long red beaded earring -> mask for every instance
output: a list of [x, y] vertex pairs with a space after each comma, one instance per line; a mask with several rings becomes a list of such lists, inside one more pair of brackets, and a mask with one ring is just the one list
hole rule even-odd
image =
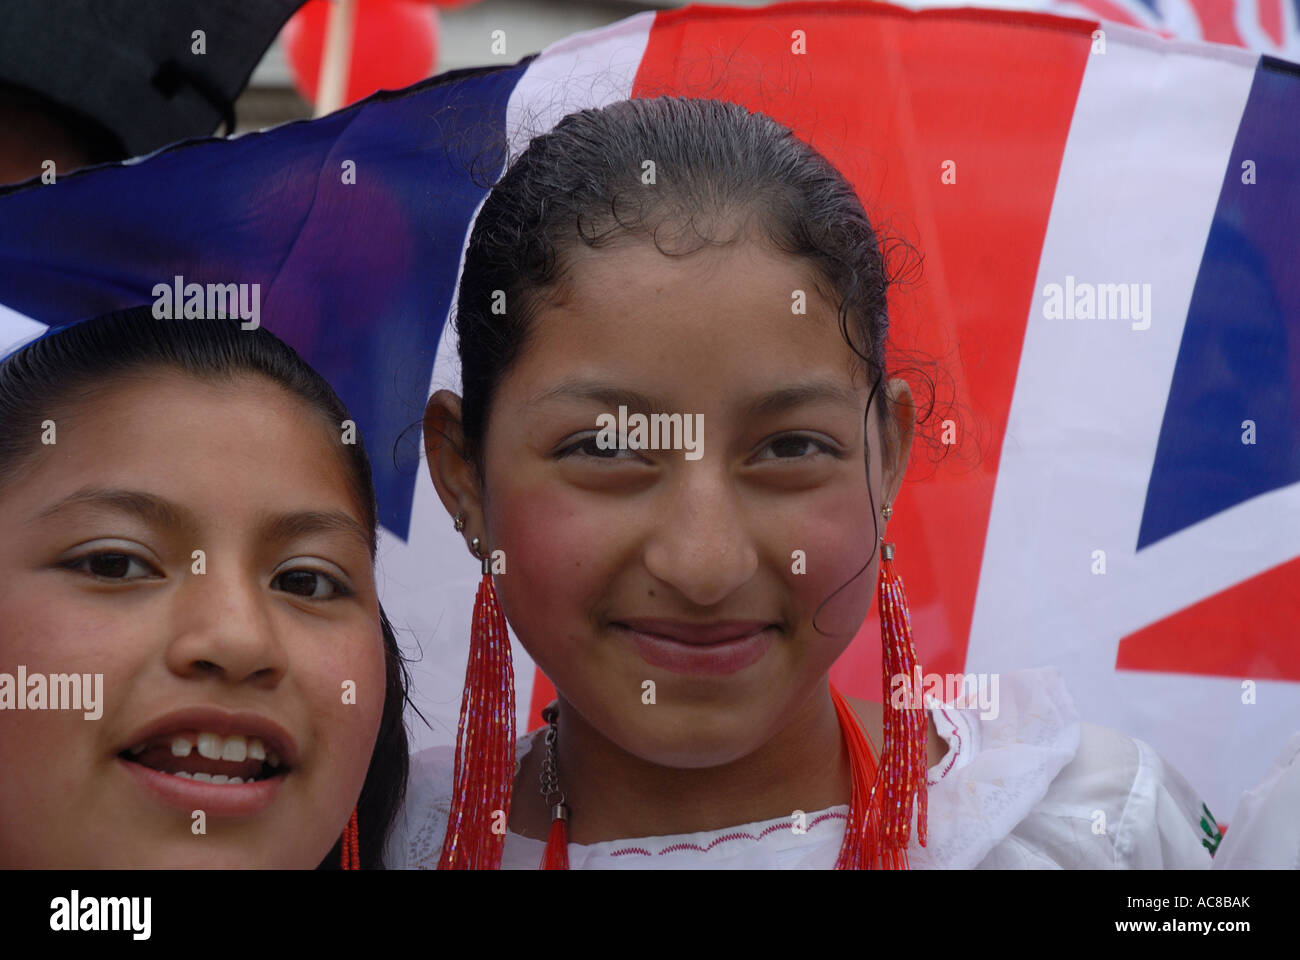
[[[884, 785], [882, 834], [881, 841], [885, 850], [896, 850], [904, 868], [914, 803], [916, 808], [918, 841], [921, 846], [927, 845], [927, 780], [928, 713], [925, 708], [919, 683], [921, 673], [914, 645], [910, 614], [902, 581], [894, 568], [895, 545], [882, 539], [880, 573], [878, 587], [878, 609], [881, 627], [883, 667], [882, 673], [883, 739], [880, 783]], [[904, 690], [911, 693], [903, 707], [893, 707], [893, 680], [897, 677], [905, 678]], [[885, 521], [892, 515], [892, 508], [887, 502], [882, 510]]]
[[355, 807], [342, 835], [341, 846], [341, 870], [360, 870], [358, 822], [357, 811]]
[[[926, 777], [927, 766], [928, 718], [917, 683], [920, 675], [903, 584], [894, 567], [895, 546], [882, 538], [877, 603], [881, 626], [882, 660], [883, 742], [878, 772], [867, 740], [852, 715], [851, 709], [832, 684], [831, 691], [847, 740], [853, 777], [850, 819], [836, 865], [836, 869], [908, 869], [906, 850], [910, 838], [912, 811], [916, 806], [918, 843], [924, 848], [928, 840]], [[892, 705], [893, 677], [906, 677], [904, 689], [912, 691], [907, 703], [898, 709]], [[892, 506], [886, 502], [881, 512], [886, 522], [892, 514]]]
[[[477, 592], [455, 757], [452, 803], [438, 869], [500, 869], [513, 785], [515, 734], [515, 703], [513, 670], [507, 625], [496, 595], [488, 556], [481, 556], [479, 537], [471, 540], [472, 553], [481, 559], [483, 576]], [[464, 529], [463, 515], [456, 516], [456, 529]]]

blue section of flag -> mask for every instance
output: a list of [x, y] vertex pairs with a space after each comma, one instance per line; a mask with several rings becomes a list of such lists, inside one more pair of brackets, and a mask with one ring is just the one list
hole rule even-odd
[[[1137, 543], [1138, 550], [1251, 498], [1300, 481], [1300, 110], [1300, 67], [1264, 56], [1257, 70], [1232, 151], [1192, 297], [1156, 451]], [[1253, 162], [1255, 183], [1242, 183], [1247, 160]], [[1254, 423], [1255, 443], [1243, 443], [1247, 420]]]
[[504, 161], [505, 105], [531, 57], [511, 66], [454, 71], [397, 94], [380, 94], [330, 116], [228, 140], [196, 140], [168, 148], [140, 161], [103, 166], [68, 176], [51, 185], [35, 184], [0, 192], [0, 302], [43, 323], [56, 324], [153, 301], [158, 283], [258, 283], [262, 324], [290, 344], [332, 384], [357, 422], [373, 462], [381, 522], [394, 534], [407, 539], [417, 470], [420, 421], [443, 324], [456, 286], [460, 256], [473, 214]]

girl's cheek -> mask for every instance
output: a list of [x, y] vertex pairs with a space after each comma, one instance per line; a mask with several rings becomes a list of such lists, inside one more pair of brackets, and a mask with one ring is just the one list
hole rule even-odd
[[602, 592], [600, 578], [617, 526], [610, 525], [599, 511], [591, 509], [590, 500], [551, 484], [538, 484], [527, 487], [501, 487], [489, 501], [495, 507], [488, 519], [491, 541], [487, 548], [505, 552], [506, 573], [495, 577], [503, 611], [526, 647], [555, 636], [558, 624], [572, 625]]
[[[73, 752], [89, 752], [123, 714], [125, 690], [147, 669], [159, 650], [158, 629], [147, 616], [131, 615], [104, 616], [102, 610], [84, 608], [65, 599], [53, 600], [34, 591], [17, 590], [0, 593], [0, 610], [4, 611], [3, 635], [0, 639], [0, 671], [16, 678], [19, 665], [25, 668], [26, 676], [76, 675], [83, 697], [93, 698], [94, 704], [83, 704], [84, 710], [58, 711], [51, 709], [33, 712], [0, 712], [0, 738], [8, 738], [14, 728], [35, 717], [75, 716], [81, 725], [76, 740], [50, 755], [51, 760]], [[86, 720], [85, 713], [98, 716]]]
[[301, 650], [291, 663], [291, 676], [296, 666], [301, 672], [303, 686], [309, 691], [313, 714], [318, 718], [321, 741], [313, 745], [323, 766], [342, 765], [350, 770], [347, 778], [359, 788], [364, 778], [382, 717], [386, 687], [386, 666], [382, 634], [363, 630], [346, 635], [329, 644], [338, 652], [323, 658], [318, 651]]
[[[773, 542], [774, 554], [783, 559], [783, 578], [797, 607], [796, 614], [808, 630], [815, 616], [817, 631], [842, 637], [848, 643], [868, 613], [874, 592], [876, 561], [873, 555], [874, 538], [868, 499], [859, 491], [822, 497], [815, 503], [801, 506], [796, 521], [785, 524], [779, 535], [783, 552], [775, 553], [779, 546]], [[872, 566], [862, 570], [870, 558]]]
[[[141, 668], [150, 633], [147, 627], [89, 614], [66, 602], [57, 602], [20, 576], [10, 578], [10, 588], [0, 592], [0, 610], [4, 610], [4, 629], [0, 639], [0, 671], [17, 681], [20, 665], [29, 677], [59, 675], [89, 676], [89, 684], [79, 683], [79, 692], [95, 701], [83, 700], [79, 709], [55, 709], [47, 686], [46, 709], [0, 711], [0, 769], [11, 775], [0, 777], [0, 847], [10, 829], [45, 838], [41, 843], [56, 861], [55, 847], [75, 848], [87, 826], [77, 818], [94, 806], [102, 777], [113, 761], [115, 730], [119, 730], [124, 698]], [[13, 689], [13, 696], [28, 697], [29, 690]]]

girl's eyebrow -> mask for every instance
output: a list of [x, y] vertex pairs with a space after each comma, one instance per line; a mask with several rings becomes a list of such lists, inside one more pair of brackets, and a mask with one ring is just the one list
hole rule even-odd
[[283, 542], [318, 533], [339, 533], [354, 538], [369, 551], [371, 544], [371, 538], [360, 523], [343, 511], [297, 511], [272, 517], [261, 527], [261, 537], [271, 542]]
[[[84, 506], [112, 509], [135, 516], [147, 524], [159, 528], [185, 528], [196, 529], [199, 525], [194, 515], [185, 508], [152, 494], [128, 489], [85, 487], [64, 498], [40, 513], [36, 519], [45, 519], [74, 508]], [[280, 542], [320, 532], [340, 532], [356, 539], [369, 550], [370, 538], [360, 523], [343, 511], [298, 511], [272, 516], [262, 525], [261, 536], [267, 540]]]
[[587, 380], [566, 378], [553, 387], [534, 395], [525, 402], [529, 406], [547, 402], [572, 400], [595, 402], [613, 409], [623, 406], [632, 412], [668, 414], [672, 412], [664, 401], [607, 381]]
[[151, 526], [164, 527], [197, 526], [194, 516], [183, 508], [155, 495], [140, 491], [116, 488], [84, 487], [57, 502], [37, 515], [34, 519], [39, 520], [47, 519], [72, 508], [87, 506], [111, 509], [135, 516]]
[[755, 418], [785, 411], [808, 403], [825, 402], [852, 407], [856, 413], [860, 400], [854, 392], [829, 379], [815, 379], [783, 387], [760, 396], [746, 406], [747, 415]]
[[[556, 400], [575, 400], [596, 402], [613, 409], [623, 405], [631, 412], [667, 414], [681, 411], [672, 411], [664, 401], [605, 381], [591, 381], [568, 378], [551, 388], [535, 395], [527, 401], [528, 406]], [[743, 412], [747, 417], [756, 418], [782, 412], [808, 403], [827, 402], [851, 407], [856, 411], [860, 401], [857, 395], [834, 380], [819, 378], [791, 384], [758, 396], [746, 404]]]

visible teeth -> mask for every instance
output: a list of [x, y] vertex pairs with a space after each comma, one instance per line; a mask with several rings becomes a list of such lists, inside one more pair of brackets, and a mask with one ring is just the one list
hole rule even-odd
[[238, 762], [244, 761], [247, 755], [247, 740], [241, 735], [233, 735], [226, 738], [222, 750], [221, 756], [223, 760]]
[[193, 775], [187, 772], [183, 771], [178, 771], [173, 774], [175, 776], [182, 777], [188, 779], [194, 779]]
[[132, 747], [129, 752], [133, 755], [138, 755], [142, 753], [146, 749], [147, 745], [145, 744], [139, 744], [139, 745]]
[[193, 774], [193, 779], [202, 782], [212, 782], [213, 778], [210, 774], [199, 772]]
[[226, 775], [219, 774], [211, 776], [211, 782], [215, 784], [224, 784], [228, 782], [230, 778]]
[[171, 751], [174, 756], [179, 757], [184, 757], [189, 756], [193, 749], [193, 744], [185, 736], [178, 736], [173, 738], [171, 745]]
[[[237, 777], [232, 777], [228, 779], [228, 783], [233, 784], [241, 784], [245, 781], [241, 778]], [[251, 783], [251, 777], [250, 780]]]
[[212, 733], [199, 733], [197, 747], [200, 755], [205, 758], [212, 759], [220, 759], [222, 755], [223, 737]]
[[266, 749], [264, 744], [259, 738], [253, 738], [248, 741], [247, 756], [252, 759], [262, 761], [266, 760]]
[[273, 768], [277, 768], [281, 766], [282, 760], [279, 754], [273, 750], [267, 752], [266, 763]]

